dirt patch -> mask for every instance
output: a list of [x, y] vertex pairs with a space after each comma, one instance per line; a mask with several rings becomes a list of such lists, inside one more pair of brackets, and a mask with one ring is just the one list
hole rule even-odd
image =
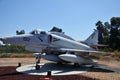
[[[34, 64], [35, 62], [35, 58], [0, 58], [0, 66], [17, 66], [19, 64], [17, 63], [22, 63], [22, 65], [30, 64]], [[47, 60], [43, 59], [41, 59], [41, 62], [49, 62]]]
[[99, 64], [102, 64], [113, 68], [120, 69], [120, 59], [118, 57], [110, 55], [111, 56], [105, 56], [100, 58], [98, 61]]
[[[23, 64], [21, 65], [32, 64], [30, 63], [35, 63], [35, 58], [0, 58], [0, 66], [17, 66], [19, 62]], [[98, 60], [98, 64], [102, 64], [110, 67], [120, 69], [120, 61], [115, 60], [117, 59], [112, 59], [111, 56], [105, 56], [107, 57], [102, 57]], [[45, 63], [46, 62], [50, 62], [50, 61], [43, 59], [41, 59], [41, 62]]]
[[107, 72], [109, 73], [103, 72], [86, 72], [88, 73], [79, 74], [81, 75], [89, 77], [96, 79], [103, 80], [120, 80], [120, 74], [111, 73]]

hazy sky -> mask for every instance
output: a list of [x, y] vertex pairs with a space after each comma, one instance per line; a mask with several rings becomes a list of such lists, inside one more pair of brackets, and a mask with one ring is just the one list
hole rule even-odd
[[120, 17], [120, 0], [0, 0], [0, 37], [15, 35], [16, 31], [16, 30], [20, 30], [24, 29], [27, 33], [32, 30], [40, 28], [45, 30], [48, 31], [54, 26], [56, 26], [63, 29], [64, 32], [68, 35], [69, 35], [78, 40], [84, 40], [94, 31], [92, 30], [96, 28], [95, 23], [99, 20], [103, 21], [101, 22], [109, 21], [111, 17]]

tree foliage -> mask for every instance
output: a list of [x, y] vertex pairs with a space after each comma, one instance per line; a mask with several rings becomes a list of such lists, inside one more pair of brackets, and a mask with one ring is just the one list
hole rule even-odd
[[120, 17], [114, 17], [112, 18], [111, 19], [111, 26], [110, 33], [109, 44], [112, 49], [116, 49], [120, 50]]
[[110, 46], [108, 47], [114, 50], [120, 50], [120, 17], [112, 17], [110, 20], [110, 24], [109, 22], [105, 22], [104, 24], [100, 21], [99, 20], [96, 24], [97, 28], [99, 31], [98, 41], [100, 41], [97, 43], [102, 44], [106, 44]]
[[98, 31], [99, 29], [98, 38], [98, 44], [103, 44], [104, 40], [103, 42], [103, 38], [102, 33], [104, 33], [104, 26], [101, 21], [99, 21], [96, 23], [97, 29]]

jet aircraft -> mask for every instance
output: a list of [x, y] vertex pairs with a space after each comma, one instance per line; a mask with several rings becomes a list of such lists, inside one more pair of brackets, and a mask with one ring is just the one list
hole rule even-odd
[[95, 50], [95, 46], [93, 49], [93, 46], [98, 45], [98, 30], [94, 30], [94, 32], [84, 41], [80, 42], [75, 40], [69, 36], [68, 36], [61, 32], [47, 32], [43, 30], [37, 29], [32, 31], [30, 33], [18, 35], [12, 36], [1, 38], [0, 39], [3, 43], [7, 44], [11, 44], [16, 45], [25, 46], [25, 49], [30, 51], [37, 52], [33, 54], [36, 58], [36, 64], [35, 69], [38, 70], [40, 69], [40, 59], [42, 58], [59, 63], [74, 63], [74, 65], [87, 64], [93, 64], [96, 62], [88, 57], [93, 53], [94, 54], [98, 54], [99, 52]]

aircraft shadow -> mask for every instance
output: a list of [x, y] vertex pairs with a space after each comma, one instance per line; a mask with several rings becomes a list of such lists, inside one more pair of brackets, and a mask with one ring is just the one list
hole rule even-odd
[[35, 75], [39, 74], [43, 74], [43, 72], [46, 76], [47, 75], [47, 71], [51, 71], [53, 74], [57, 75], [61, 74], [62, 75], [67, 75], [78, 74], [86, 72], [105, 72], [109, 73], [112, 72], [116, 72], [113, 70], [109, 69], [105, 67], [98, 67], [100, 66], [96, 67], [91, 67], [93, 68], [84, 66], [76, 67], [72, 66], [74, 65], [67, 64], [59, 65], [55, 63], [45, 63], [45, 64], [41, 66], [40, 70], [35, 70], [35, 68], [32, 64], [32, 66], [28, 66], [29, 69], [28, 69], [24, 71], [22, 71], [22, 73], [33, 74], [37, 74]]
[[74, 71], [79, 71], [83, 72], [84, 71], [88, 71], [89, 69], [90, 68], [85, 68], [81, 67], [83, 68], [77, 67], [73, 67], [75, 66], [65, 64], [61, 65], [59, 65], [55, 63], [48, 63], [44, 64], [43, 66], [41, 66], [40, 70], [35, 70], [34, 66], [29, 66], [29, 69], [30, 67], [32, 68], [24, 71], [21, 72], [26, 73], [34, 73], [32, 74], [36, 73], [40, 74], [38, 73], [47, 73], [47, 71], [51, 71], [55, 73], [54, 74], [66, 73]]
[[107, 72], [110, 73], [108, 72], [116, 73], [120, 74], [120, 69], [113, 68], [105, 65], [99, 64], [97, 65], [99, 66], [91, 68], [90, 72]]

